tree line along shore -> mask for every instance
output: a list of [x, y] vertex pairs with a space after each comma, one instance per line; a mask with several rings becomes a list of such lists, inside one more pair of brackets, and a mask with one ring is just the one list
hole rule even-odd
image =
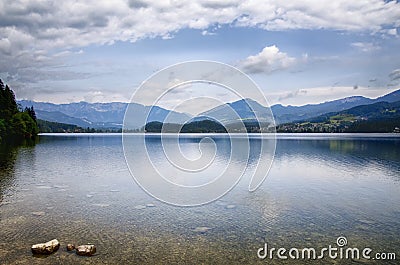
[[23, 109], [19, 107], [16, 101], [14, 93], [9, 86], [4, 84], [0, 78], [0, 143], [17, 143], [15, 144], [21, 143], [25, 141], [34, 141], [39, 132], [39, 128], [37, 124], [37, 120], [35, 112], [33, 107], [27, 107]]

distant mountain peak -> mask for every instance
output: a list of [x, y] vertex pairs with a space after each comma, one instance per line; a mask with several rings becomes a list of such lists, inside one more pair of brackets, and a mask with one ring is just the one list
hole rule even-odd
[[350, 102], [354, 102], [362, 100], [368, 99], [368, 98], [361, 96], [349, 96], [351, 97], [342, 98], [344, 99], [339, 99], [340, 102], [345, 103]]
[[[176, 122], [184, 122], [192, 118], [192, 120], [212, 119], [225, 122], [239, 119], [244, 120], [255, 119], [256, 117], [264, 119], [267, 121], [271, 120], [271, 109], [277, 124], [303, 120], [319, 116], [328, 113], [341, 111], [363, 105], [367, 105], [379, 102], [393, 102], [400, 101], [400, 89], [375, 99], [368, 98], [361, 96], [353, 96], [326, 102], [317, 104], [309, 104], [301, 106], [284, 106], [280, 104], [273, 105], [270, 109], [262, 105], [253, 99], [247, 98], [224, 104], [218, 106], [202, 113], [194, 118], [185, 113], [173, 112], [173, 117]], [[156, 106], [153, 107], [135, 103], [124, 103], [120, 102], [104, 103], [98, 103], [78, 102], [67, 104], [59, 104], [22, 100], [18, 102], [23, 108], [33, 106], [35, 110], [39, 113], [38, 118], [51, 121], [74, 124], [81, 126], [89, 124], [100, 127], [109, 126], [117, 126], [121, 127], [127, 106], [135, 110], [136, 115], [140, 116], [147, 112], [148, 108], [152, 108], [151, 114], [148, 121], [162, 121], [172, 111]], [[138, 123], [137, 126], [144, 125]], [[46, 118], [39, 116], [44, 115]]]
[[396, 90], [383, 96], [379, 97], [376, 99], [374, 99], [378, 102], [382, 101], [391, 102], [395, 102], [400, 100], [400, 89]]

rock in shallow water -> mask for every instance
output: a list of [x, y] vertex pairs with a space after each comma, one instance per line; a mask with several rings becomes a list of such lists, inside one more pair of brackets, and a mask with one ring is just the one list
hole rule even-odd
[[75, 249], [75, 245], [73, 244], [67, 244], [67, 251], [71, 251]]
[[96, 247], [93, 245], [81, 245], [77, 247], [76, 248], [76, 254], [80, 256], [92, 256], [96, 251]]
[[45, 212], [41, 211], [39, 212], [32, 212], [32, 215], [37, 216], [41, 216], [45, 215]]
[[211, 229], [212, 228], [206, 227], [197, 227], [192, 231], [197, 232], [198, 232], [202, 234], [206, 233], [207, 231]]
[[97, 204], [93, 204], [93, 206], [102, 207], [109, 207], [110, 205], [111, 204], [99, 203], [95, 203]]
[[59, 241], [57, 239], [53, 239], [53, 240], [43, 243], [32, 245], [31, 249], [33, 254], [45, 254], [47, 255], [57, 251], [60, 245]]

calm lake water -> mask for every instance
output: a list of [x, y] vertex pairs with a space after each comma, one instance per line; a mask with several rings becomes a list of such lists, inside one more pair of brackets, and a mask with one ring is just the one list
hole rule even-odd
[[[300, 262], [312, 264], [348, 264], [350, 260], [286, 261], [274, 259], [259, 260], [257, 250], [267, 242], [270, 247], [298, 248], [313, 247], [317, 249], [336, 244], [337, 237], [346, 236], [349, 247], [372, 248], [374, 252], [395, 252], [400, 260], [400, 138], [392, 135], [347, 135], [343, 134], [309, 135], [278, 135], [275, 157], [269, 176], [255, 192], [248, 192], [248, 179], [243, 178], [234, 189], [217, 201], [199, 207], [178, 207], [165, 204], [151, 197], [138, 186], [131, 176], [124, 157], [121, 135], [85, 134], [60, 134], [56, 135], [41, 135], [37, 146], [0, 150], [0, 264], [226, 264], [296, 264]], [[48, 241], [56, 237], [61, 243], [61, 247], [55, 254], [45, 257], [33, 257], [30, 250], [32, 244]], [[92, 257], [79, 257], [64, 250], [67, 243], [83, 244], [92, 243], [97, 246], [97, 254]], [[229, 139], [220, 135], [213, 137], [218, 146], [224, 147], [217, 152], [217, 163], [224, 165], [229, 149]], [[158, 162], [161, 168], [168, 167], [160, 156], [160, 138], [154, 137], [147, 143], [148, 151]], [[181, 143], [182, 149], [189, 153], [198, 151], [199, 136], [189, 135]], [[252, 144], [257, 144], [259, 136], [250, 139]], [[398, 264], [390, 260], [384, 264]]]

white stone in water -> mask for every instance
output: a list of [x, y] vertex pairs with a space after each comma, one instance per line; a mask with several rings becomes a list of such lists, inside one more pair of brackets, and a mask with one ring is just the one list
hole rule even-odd
[[32, 253], [37, 254], [45, 254], [47, 255], [57, 251], [60, 245], [59, 241], [56, 239], [54, 239], [45, 243], [41, 243], [33, 245], [32, 245], [31, 249]]
[[92, 204], [95, 206], [100, 207], [109, 207], [110, 205], [111, 204], [101, 203]]
[[212, 228], [206, 227], [197, 227], [192, 231], [197, 232], [202, 233], [202, 234], [207, 232], [207, 231], [211, 229]]
[[68, 185], [54, 185], [54, 188], [63, 189], [65, 189], [69, 187]]
[[76, 254], [82, 256], [92, 256], [96, 251], [96, 247], [93, 245], [81, 245], [76, 247]]
[[37, 212], [32, 212], [32, 215], [37, 216], [41, 216], [45, 215], [45, 212], [41, 211]]
[[37, 185], [37, 187], [35, 188], [42, 189], [51, 189], [52, 187], [51, 186], [41, 185]]
[[365, 224], [375, 224], [375, 222], [371, 220], [362, 219], [358, 221]]

